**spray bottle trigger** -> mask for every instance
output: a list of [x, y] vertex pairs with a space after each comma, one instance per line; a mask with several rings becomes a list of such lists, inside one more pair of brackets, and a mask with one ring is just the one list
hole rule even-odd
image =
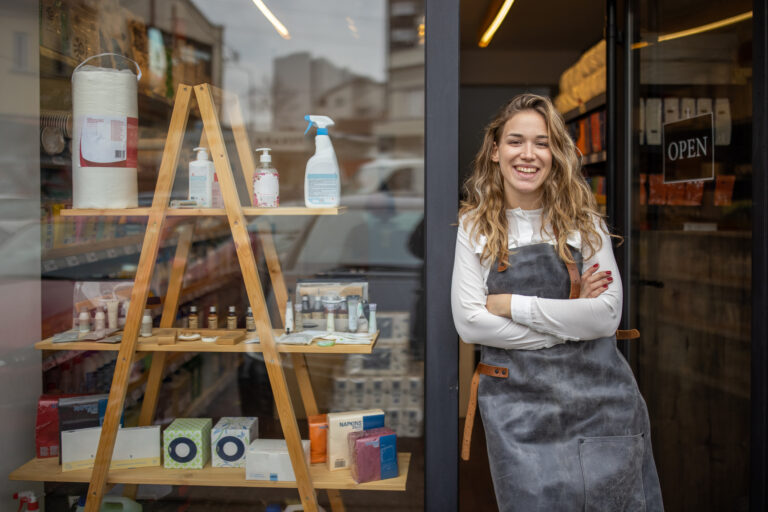
[[314, 123], [313, 121], [309, 120], [309, 116], [305, 116], [305, 119], [309, 121], [308, 124], [308, 125], [304, 133], [305, 136], [309, 131]]

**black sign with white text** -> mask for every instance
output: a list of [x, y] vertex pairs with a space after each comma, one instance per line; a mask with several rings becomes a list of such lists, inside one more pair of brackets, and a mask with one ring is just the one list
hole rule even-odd
[[713, 117], [712, 113], [698, 116], [664, 124], [663, 131], [662, 147], [664, 151], [663, 168], [664, 183], [709, 180], [714, 179], [714, 140]]

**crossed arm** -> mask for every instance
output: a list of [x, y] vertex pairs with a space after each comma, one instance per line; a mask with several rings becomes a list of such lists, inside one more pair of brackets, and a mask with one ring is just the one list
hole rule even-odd
[[549, 347], [567, 340], [588, 340], [612, 335], [618, 326], [621, 316], [622, 288], [609, 237], [599, 230], [603, 243], [601, 249], [584, 262], [582, 293], [580, 298], [567, 300], [549, 299], [512, 294], [486, 295], [484, 269], [464, 228], [460, 226], [457, 238], [451, 297], [453, 317], [459, 335], [466, 343], [476, 343], [503, 348], [533, 349]]

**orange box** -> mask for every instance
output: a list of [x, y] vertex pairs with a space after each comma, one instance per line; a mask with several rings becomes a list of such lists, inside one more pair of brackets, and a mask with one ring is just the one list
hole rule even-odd
[[314, 464], [326, 462], [327, 452], [327, 443], [328, 423], [326, 414], [308, 416], [310, 447], [310, 462]]

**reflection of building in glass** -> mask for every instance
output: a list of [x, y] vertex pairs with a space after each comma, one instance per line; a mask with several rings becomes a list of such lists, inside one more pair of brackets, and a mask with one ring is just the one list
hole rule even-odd
[[306, 51], [274, 59], [273, 105], [273, 127], [278, 130], [305, 129], [304, 115], [312, 113], [320, 113], [331, 116], [336, 122], [337, 130], [341, 130], [344, 120], [368, 120], [380, 118], [384, 108], [383, 85], [367, 77], [360, 76], [344, 68], [340, 68], [324, 58], [314, 58]]
[[[272, 104], [273, 128], [271, 132], [255, 134], [256, 146], [273, 147], [273, 155], [277, 168], [303, 168], [313, 149], [312, 139], [301, 137], [307, 124], [303, 117], [308, 114], [321, 114], [334, 118], [335, 125], [330, 131], [341, 170], [343, 185], [353, 175], [361, 164], [371, 158], [376, 149], [376, 140], [372, 135], [375, 124], [384, 118], [386, 107], [386, 85], [337, 66], [325, 58], [313, 58], [309, 52], [301, 52], [274, 59], [273, 99]], [[281, 194], [282, 198], [300, 197], [303, 189], [303, 173], [284, 177], [281, 173]]]
[[377, 125], [374, 132], [379, 138], [379, 149], [394, 156], [422, 156], [424, 143], [424, 52], [423, 39], [424, 5], [423, 0], [390, 0], [388, 12], [388, 26], [389, 42], [388, 47], [387, 120]]

